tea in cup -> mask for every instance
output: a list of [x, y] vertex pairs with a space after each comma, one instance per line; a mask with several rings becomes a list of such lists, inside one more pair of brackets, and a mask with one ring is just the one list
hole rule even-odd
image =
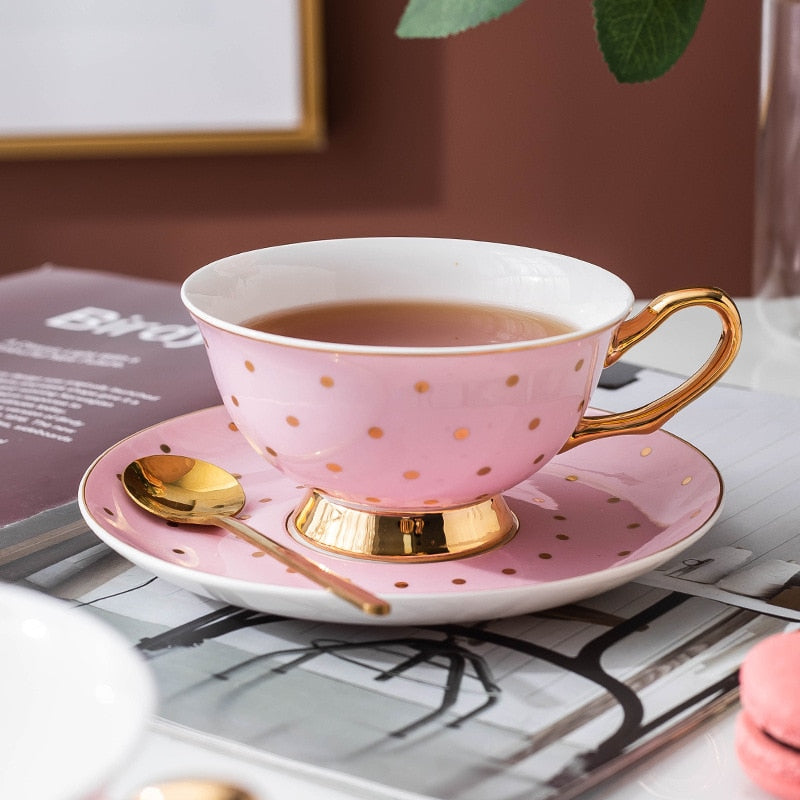
[[[393, 560], [426, 561], [464, 556], [499, 545], [517, 532], [517, 522], [502, 493], [531, 476], [561, 451], [601, 437], [652, 432], [718, 380], [733, 360], [741, 341], [741, 323], [733, 300], [716, 288], [681, 289], [663, 294], [630, 320], [633, 292], [620, 278], [601, 268], [570, 257], [519, 246], [464, 240], [413, 238], [364, 238], [320, 241], [277, 246], [227, 257], [196, 270], [182, 285], [182, 299], [203, 334], [212, 371], [230, 418], [244, 437], [269, 463], [309, 491], [288, 522], [289, 532], [304, 543], [347, 556]], [[640, 408], [616, 414], [589, 414], [589, 403], [602, 371], [679, 309], [694, 305], [706, 305], [720, 314], [722, 333], [707, 362], [678, 388]]]

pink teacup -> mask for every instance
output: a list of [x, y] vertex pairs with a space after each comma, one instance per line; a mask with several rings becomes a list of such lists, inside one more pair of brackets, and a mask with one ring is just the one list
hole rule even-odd
[[[223, 258], [196, 271], [183, 283], [182, 298], [203, 334], [215, 379], [232, 421], [255, 449], [293, 480], [310, 490], [288, 524], [299, 540], [344, 554], [374, 558], [425, 560], [461, 556], [494, 546], [515, 533], [516, 523], [501, 494], [530, 476], [562, 450], [602, 436], [651, 432], [720, 378], [738, 352], [742, 328], [735, 305], [720, 289], [684, 289], [662, 295], [631, 320], [632, 292], [622, 280], [604, 269], [569, 257], [517, 246], [460, 240], [409, 238], [369, 238], [320, 241], [273, 247]], [[290, 309], [395, 301], [479, 305], [555, 318], [567, 328], [541, 338], [514, 339], [492, 343], [352, 344], [258, 331], [243, 325], [252, 319]], [[707, 363], [676, 390], [637, 410], [602, 416], [584, 416], [602, 370], [674, 312], [690, 305], [708, 305], [722, 317], [722, 336]], [[391, 323], [402, 334], [413, 314]]]

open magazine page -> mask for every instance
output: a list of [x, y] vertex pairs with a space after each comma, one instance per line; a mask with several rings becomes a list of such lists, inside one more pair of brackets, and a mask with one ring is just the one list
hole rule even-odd
[[324, 624], [250, 611], [194, 596], [128, 563], [102, 545], [28, 577], [30, 584], [69, 599], [121, 629], [150, 662], [160, 691], [160, 715], [171, 721], [261, 750], [424, 796], [464, 800], [573, 797], [736, 699], [738, 666], [745, 652], [760, 638], [786, 628], [786, 621], [701, 598], [633, 583], [588, 600], [551, 611], [476, 624], [394, 628]]
[[[800, 621], [800, 498], [797, 488], [800, 484], [800, 399], [722, 386], [717, 386], [677, 414], [665, 427], [707, 454], [721, 473], [725, 489], [722, 512], [712, 529], [690, 548], [643, 579], [647, 584], [705, 597], [752, 610]], [[597, 404], [617, 408], [637, 406], [671, 389], [678, 380], [675, 376], [648, 370], [639, 373], [639, 379], [618, 391], [599, 390]]]

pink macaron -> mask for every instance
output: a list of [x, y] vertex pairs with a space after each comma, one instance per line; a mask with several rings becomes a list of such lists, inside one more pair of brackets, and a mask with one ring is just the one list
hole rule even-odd
[[744, 770], [756, 784], [783, 800], [800, 800], [800, 631], [770, 636], [753, 647], [747, 655], [740, 670], [740, 695], [742, 710], [737, 718], [735, 740], [736, 753]]

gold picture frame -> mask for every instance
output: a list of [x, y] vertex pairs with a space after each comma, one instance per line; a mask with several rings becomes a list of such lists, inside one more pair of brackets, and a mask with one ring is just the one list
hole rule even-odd
[[0, 159], [67, 158], [209, 154], [317, 150], [325, 143], [322, 8], [319, 0], [83, 0], [0, 0]]

